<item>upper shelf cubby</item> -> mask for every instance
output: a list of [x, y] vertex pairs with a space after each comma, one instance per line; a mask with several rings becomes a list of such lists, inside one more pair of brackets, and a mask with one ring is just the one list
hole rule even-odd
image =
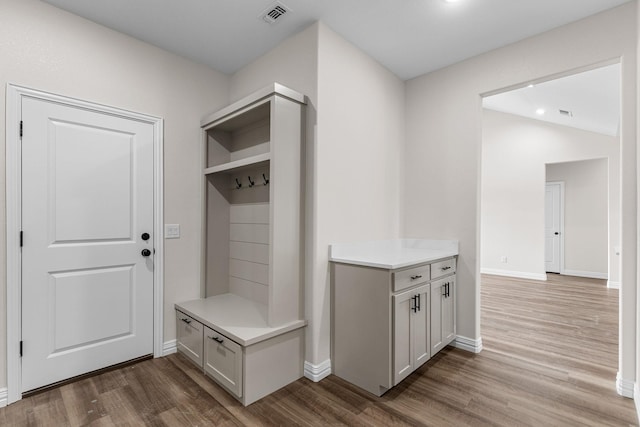
[[272, 131], [273, 93], [304, 104], [304, 97], [298, 93], [276, 83], [247, 97], [203, 119], [201, 123], [205, 131], [206, 145], [206, 153], [204, 169], [205, 174], [224, 172], [230, 172], [260, 164], [270, 160]]

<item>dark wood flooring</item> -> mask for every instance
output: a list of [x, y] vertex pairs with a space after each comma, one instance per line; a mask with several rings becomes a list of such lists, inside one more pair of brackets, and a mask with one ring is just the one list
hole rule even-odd
[[146, 361], [69, 384], [27, 398], [0, 410], [0, 425], [7, 426], [233, 426], [237, 425], [318, 426], [418, 426], [620, 426], [637, 425], [634, 402], [616, 395], [618, 290], [607, 290], [603, 281], [552, 276], [547, 283], [485, 276], [482, 288], [482, 330], [484, 349], [479, 355], [452, 348], [445, 349], [399, 385], [379, 399], [332, 375], [317, 384], [303, 378], [246, 408], [204, 376], [180, 355]]

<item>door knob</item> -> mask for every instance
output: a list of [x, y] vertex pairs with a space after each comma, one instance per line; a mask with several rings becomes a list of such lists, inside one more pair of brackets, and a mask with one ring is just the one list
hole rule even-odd
[[559, 232], [554, 232], [554, 235], [559, 235]]
[[144, 249], [141, 251], [141, 255], [144, 257], [147, 257], [151, 255], [151, 251], [148, 249]]
[[149, 240], [150, 236], [149, 233], [145, 233], [147, 232], [143, 233], [142, 232], [141, 239], [145, 241]]

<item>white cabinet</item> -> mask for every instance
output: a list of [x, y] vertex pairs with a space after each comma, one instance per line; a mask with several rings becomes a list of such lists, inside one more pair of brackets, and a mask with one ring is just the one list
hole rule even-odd
[[393, 385], [396, 385], [430, 358], [430, 326], [429, 305], [430, 288], [428, 284], [392, 296], [393, 298], [394, 333], [393, 338], [394, 372]]
[[204, 371], [215, 379], [216, 381], [238, 397], [242, 397], [242, 384], [243, 362], [242, 347], [225, 336], [217, 332], [210, 328], [205, 327], [204, 338]]
[[199, 367], [203, 367], [203, 361], [202, 357], [203, 353], [203, 328], [202, 324], [196, 321], [182, 312], [176, 311], [177, 345], [177, 349], [184, 354], [195, 363]]
[[[198, 322], [202, 329], [199, 347], [192, 339], [179, 339], [178, 349], [197, 363], [207, 374], [246, 405], [301, 377], [303, 373], [303, 346], [306, 322], [303, 318], [301, 240], [303, 195], [302, 153], [305, 100], [304, 95], [275, 83], [201, 120], [202, 132], [203, 221], [201, 286], [203, 298], [175, 304], [176, 310]], [[188, 330], [177, 320], [180, 329]]]
[[380, 396], [403, 380], [455, 338], [455, 257], [435, 258], [433, 262], [405, 266], [396, 270], [335, 261], [331, 263], [332, 359], [334, 374], [374, 394]]
[[435, 354], [455, 339], [456, 333], [456, 324], [455, 320], [456, 314], [455, 303], [455, 275], [451, 275], [431, 283], [431, 354]]

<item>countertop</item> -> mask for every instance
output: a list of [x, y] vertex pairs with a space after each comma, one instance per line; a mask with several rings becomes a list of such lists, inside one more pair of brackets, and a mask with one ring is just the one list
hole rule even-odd
[[430, 262], [453, 256], [458, 256], [458, 240], [401, 239], [390, 240], [367, 241], [352, 243], [343, 243], [330, 245], [329, 261], [333, 262], [388, 269], [392, 270]]

